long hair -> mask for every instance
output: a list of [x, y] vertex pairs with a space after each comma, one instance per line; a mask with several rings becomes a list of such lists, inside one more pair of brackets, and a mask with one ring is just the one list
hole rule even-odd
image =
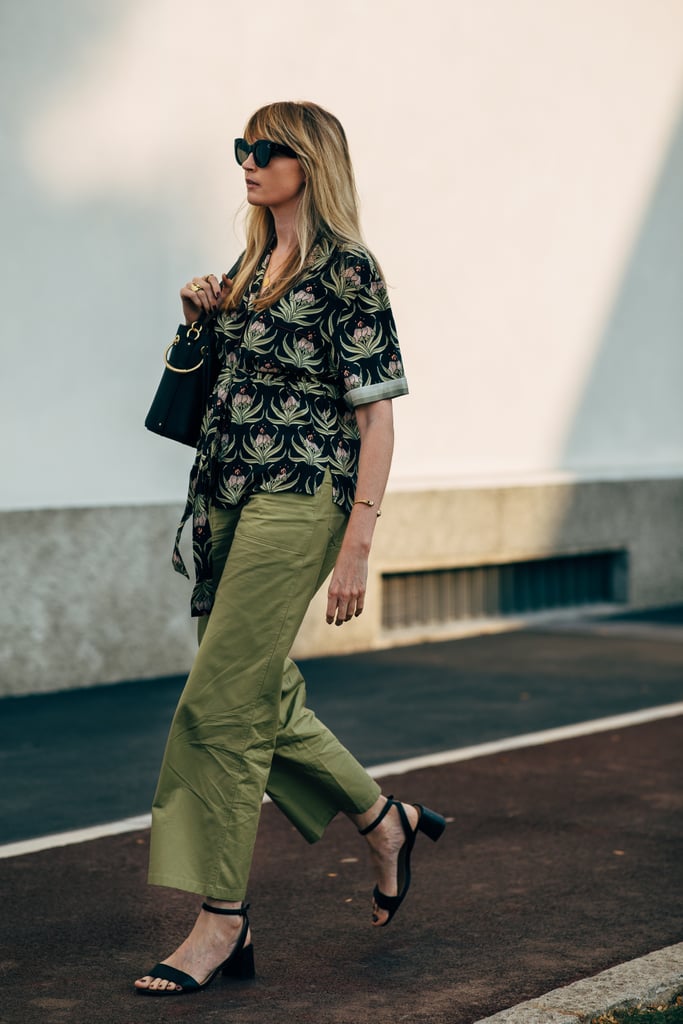
[[[316, 239], [320, 236], [343, 243], [363, 246], [363, 240], [359, 222], [358, 196], [345, 132], [339, 120], [332, 114], [312, 102], [287, 102], [272, 103], [257, 110], [250, 118], [245, 128], [244, 137], [250, 142], [261, 138], [289, 146], [296, 152], [306, 179], [297, 210], [295, 226], [297, 242], [274, 287], [256, 300], [255, 309], [262, 309], [271, 305], [290, 289], [302, 271]], [[251, 206], [246, 221], [246, 250], [226, 305], [230, 310], [237, 307], [264, 253], [275, 236], [274, 220], [268, 207]]]

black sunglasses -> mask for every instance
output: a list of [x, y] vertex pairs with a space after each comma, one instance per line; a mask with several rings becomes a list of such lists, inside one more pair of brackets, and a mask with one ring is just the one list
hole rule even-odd
[[280, 155], [296, 158], [297, 154], [290, 147], [267, 140], [262, 139], [256, 140], [253, 144], [249, 144], [244, 138], [236, 138], [234, 142], [234, 150], [237, 163], [242, 166], [252, 152], [254, 156], [254, 161], [259, 168], [265, 168], [272, 157]]

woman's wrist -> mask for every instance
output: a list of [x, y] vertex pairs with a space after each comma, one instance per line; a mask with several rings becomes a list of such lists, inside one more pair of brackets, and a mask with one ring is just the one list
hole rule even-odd
[[364, 506], [373, 511], [375, 516], [378, 518], [383, 514], [381, 508], [377, 507], [377, 503], [375, 500], [368, 498], [356, 498], [353, 502], [353, 506]]
[[376, 521], [375, 513], [370, 514], [367, 508], [360, 509], [356, 507], [349, 518], [343, 541], [343, 547], [359, 556], [368, 557], [370, 552]]

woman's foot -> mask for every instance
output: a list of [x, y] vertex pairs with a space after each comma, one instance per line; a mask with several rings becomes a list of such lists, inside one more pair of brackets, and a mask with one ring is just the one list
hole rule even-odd
[[[393, 805], [379, 823], [365, 837], [370, 849], [370, 855], [374, 870], [377, 888], [387, 896], [398, 896], [398, 865], [399, 853], [407, 839], [397, 807]], [[372, 807], [360, 815], [349, 815], [361, 831], [376, 820], [387, 801], [387, 797], [381, 796]], [[389, 918], [391, 912], [378, 906], [373, 898], [373, 910], [372, 914], [373, 926], [378, 927], [384, 926]], [[411, 804], [402, 804], [403, 809], [411, 829], [415, 831], [419, 818], [419, 810]]]
[[[239, 939], [243, 921], [241, 916], [218, 915], [202, 909], [189, 935], [173, 954], [161, 962], [189, 975], [201, 985], [229, 955]], [[135, 987], [141, 990], [148, 989], [152, 991], [167, 990], [181, 992], [182, 986], [167, 980], [148, 975], [135, 981]], [[207, 899], [210, 905], [225, 909], [242, 907], [242, 903]], [[248, 931], [244, 945], [248, 946], [251, 941], [251, 935]]]

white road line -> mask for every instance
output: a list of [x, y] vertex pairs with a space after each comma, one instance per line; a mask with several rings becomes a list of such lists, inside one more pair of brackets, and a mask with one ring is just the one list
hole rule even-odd
[[671, 704], [540, 731], [506, 738], [468, 747], [421, 756], [371, 767], [367, 769], [370, 775], [375, 778], [402, 774], [424, 768], [464, 761], [512, 750], [545, 744], [611, 730], [624, 728], [662, 719], [683, 715], [683, 701]]
[[145, 829], [151, 826], [151, 813], [81, 829], [38, 837], [24, 841], [20, 841], [0, 846], [0, 859], [22, 855], [79, 843], [127, 832]]
[[[405, 774], [416, 770], [464, 761], [508, 751], [551, 743], [606, 731], [621, 729], [654, 721], [683, 715], [683, 701], [679, 702], [532, 733], [518, 735], [467, 747], [439, 752], [373, 766], [367, 769], [370, 775], [375, 778]], [[149, 828], [152, 815], [146, 814], [86, 828], [29, 839], [0, 846], [0, 859], [23, 855]]]

